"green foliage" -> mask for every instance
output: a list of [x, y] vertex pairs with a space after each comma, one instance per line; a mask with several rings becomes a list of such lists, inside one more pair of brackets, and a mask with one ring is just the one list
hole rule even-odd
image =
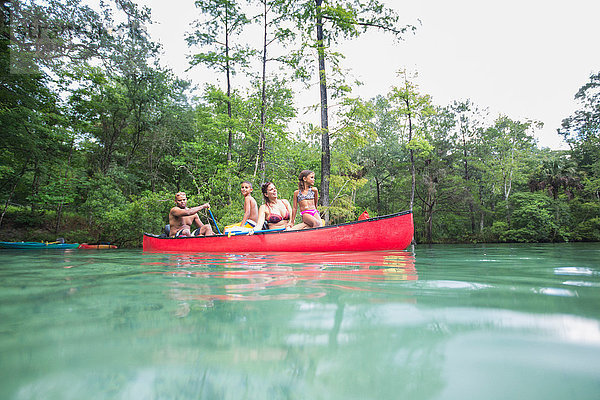
[[[11, 36], [12, 54], [9, 67], [11, 74], [18, 75], [38, 74], [40, 66], [53, 70], [59, 69], [65, 64], [87, 60], [99, 51], [101, 43], [106, 39], [107, 33], [97, 12], [90, 7], [77, 0], [54, 0], [52, 1], [15, 1], [3, 3], [2, 18], [6, 18], [2, 25], [3, 29], [10, 27], [10, 35], [3, 35], [3, 40]], [[123, 5], [129, 1], [123, 0]]]
[[510, 212], [510, 224], [500, 224], [498, 220], [494, 223], [492, 231], [498, 235], [498, 239], [502, 242], [547, 242], [554, 241], [557, 236], [564, 241], [568, 239], [563, 232], [561, 232], [555, 216], [556, 211], [556, 206], [551, 198], [541, 193], [516, 193], [511, 198], [509, 206]]
[[579, 222], [575, 227], [574, 231], [573, 236], [576, 240], [585, 241], [600, 241], [600, 217], [596, 217], [590, 219]]
[[30, 202], [45, 206], [51, 208], [53, 208], [60, 204], [69, 204], [74, 202], [77, 198], [76, 188], [80, 182], [67, 178], [59, 177], [50, 180], [48, 184], [44, 185], [44, 190], [30, 196], [29, 198]]
[[354, 220], [362, 211], [358, 212], [359, 210], [355, 203], [356, 195], [359, 189], [363, 187], [367, 182], [367, 180], [360, 178], [355, 175], [339, 175], [333, 174], [331, 177], [331, 188], [334, 195], [329, 208], [331, 223], [339, 223]]
[[145, 192], [140, 195], [132, 198], [126, 203], [112, 209], [110, 213], [103, 214], [99, 222], [105, 227], [102, 231], [102, 235], [106, 238], [125, 247], [140, 246], [143, 232], [160, 232], [161, 228], [165, 225], [165, 221], [169, 209], [173, 206], [172, 199], [173, 195], [165, 192], [159, 193]]
[[468, 216], [460, 213], [443, 213], [442, 215], [438, 216], [434, 219], [434, 228], [432, 234], [432, 241], [435, 242], [449, 243], [460, 242], [468, 242], [472, 240], [470, 229], [469, 230]]
[[115, 180], [108, 176], [95, 175], [90, 181], [88, 185], [87, 198], [81, 208], [86, 211], [90, 219], [101, 219], [104, 214], [109, 213], [115, 208], [119, 207], [126, 202], [126, 201], [120, 188], [116, 184]]
[[[273, 180], [281, 197], [291, 200], [300, 170], [313, 170], [319, 184], [327, 180], [331, 201], [319, 210], [329, 212], [332, 223], [353, 221], [366, 209], [372, 217], [413, 208], [417, 242], [466, 242], [481, 241], [532, 242], [600, 240], [600, 153], [599, 130], [600, 76], [594, 73], [576, 95], [582, 107], [564, 121], [561, 133], [572, 148], [568, 151], [539, 150], [531, 136], [540, 124], [500, 116], [491, 122], [486, 111], [466, 100], [439, 107], [401, 71], [400, 83], [370, 101], [349, 95], [352, 84], [342, 69], [343, 55], [333, 49], [343, 39], [351, 39], [370, 27], [381, 28], [399, 37], [411, 29], [397, 27], [397, 15], [377, 1], [365, 2], [264, 0], [259, 6], [267, 6], [267, 19], [255, 18], [267, 34], [265, 45], [288, 43], [292, 37], [302, 37], [300, 50], [282, 47], [262, 61], [285, 61], [303, 78], [325, 77], [335, 103], [328, 108], [334, 123], [329, 129], [331, 165], [322, 162], [322, 127], [310, 123], [290, 130], [297, 112], [285, 69], [276, 74], [248, 70], [249, 85], [232, 90], [206, 86], [200, 96], [191, 99], [190, 85], [158, 65], [158, 45], [150, 40], [144, 27], [150, 20], [149, 10], [127, 0], [120, 0], [118, 9], [103, 2], [101, 15], [75, 1], [21, 2], [12, 16], [29, 22], [35, 2], [39, 20], [59, 29], [49, 43], [63, 50], [72, 38], [80, 45], [71, 52], [50, 51], [45, 59], [25, 48], [8, 48], [6, 27], [0, 27], [0, 126], [0, 200], [4, 209], [0, 218], [0, 237], [30, 240], [54, 240], [58, 235], [75, 242], [110, 241], [122, 247], [140, 246], [143, 232], [159, 233], [167, 222], [175, 191], [187, 191], [190, 205], [208, 202], [220, 228], [240, 220], [244, 208], [238, 185], [243, 179], [253, 182], [256, 202], [262, 203], [260, 183]], [[243, 28], [253, 21], [243, 16], [239, 3], [223, 0], [199, 2], [202, 24], [187, 39], [203, 47], [192, 61], [233, 73], [250, 66], [255, 53], [247, 50]], [[26, 73], [15, 73], [10, 51], [16, 51]], [[314, 55], [328, 62], [326, 74], [318, 75]], [[320, 38], [313, 38], [318, 24], [324, 29]], [[208, 213], [200, 213], [203, 222], [212, 223]], [[229, 50], [219, 38], [231, 37]], [[29, 35], [18, 25], [14, 35]]]
[[563, 120], [562, 127], [559, 132], [571, 146], [573, 156], [582, 170], [589, 171], [600, 162], [600, 72], [590, 75], [589, 82], [582, 86], [576, 94], [575, 99], [579, 102], [581, 107], [571, 116]]
[[583, 201], [578, 199], [570, 202], [570, 206], [574, 228], [572, 236], [573, 240], [582, 241], [600, 241], [600, 202], [596, 201]]
[[429, 158], [433, 152], [434, 148], [427, 139], [421, 136], [414, 137], [407, 143], [406, 148], [413, 151], [416, 157], [425, 158]]
[[227, 0], [195, 0], [196, 7], [201, 10], [204, 15], [194, 23], [194, 31], [187, 35], [186, 39], [189, 45], [209, 46], [209, 50], [193, 55], [191, 61], [192, 65], [204, 64], [221, 71], [233, 69], [238, 65], [243, 67], [247, 65], [252, 52], [246, 47], [239, 45], [232, 45], [232, 39], [241, 34], [242, 30], [250, 21], [242, 11], [240, 6], [235, 1]]
[[169, 210], [173, 205], [173, 193], [163, 192], [154, 193], [147, 191], [135, 196], [124, 196], [120, 189], [110, 177], [98, 177], [90, 185], [89, 195], [82, 207], [88, 214], [89, 233], [92, 237], [87, 241], [109, 241], [124, 247], [140, 246], [143, 232], [159, 232], [166, 223]]

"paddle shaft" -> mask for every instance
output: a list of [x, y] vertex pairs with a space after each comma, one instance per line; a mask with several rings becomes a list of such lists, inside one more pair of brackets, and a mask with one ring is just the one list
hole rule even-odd
[[[273, 229], [259, 230], [255, 230], [254, 233], [270, 232], [277, 231], [283, 231], [286, 229], [284, 228], [275, 228]], [[229, 236], [246, 235], [247, 235], [250, 233], [245, 231], [241, 231], [239, 232], [233, 232], [229, 234]]]
[[216, 228], [219, 234], [221, 234], [220, 230], [219, 229], [216, 221], [211, 210], [210, 209], [209, 207], [208, 210], [210, 214]]

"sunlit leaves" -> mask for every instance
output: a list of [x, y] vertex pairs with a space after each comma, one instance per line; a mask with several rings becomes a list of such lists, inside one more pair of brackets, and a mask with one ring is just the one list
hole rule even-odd
[[580, 108], [571, 116], [562, 121], [562, 127], [559, 131], [559, 134], [563, 135], [573, 150], [573, 156], [578, 160], [579, 166], [584, 170], [589, 171], [595, 168], [598, 169], [600, 164], [600, 72], [590, 76], [590, 81], [580, 88], [575, 97], [580, 102]]
[[243, 28], [251, 22], [242, 11], [240, 6], [237, 2], [228, 0], [196, 0], [195, 5], [201, 12], [199, 19], [193, 25], [194, 30], [186, 35], [186, 40], [189, 46], [199, 46], [203, 50], [191, 56], [190, 62], [191, 66], [203, 64], [221, 71], [226, 71], [230, 68], [233, 74], [237, 66], [248, 66], [249, 56], [254, 53], [246, 46], [240, 44], [239, 36]]

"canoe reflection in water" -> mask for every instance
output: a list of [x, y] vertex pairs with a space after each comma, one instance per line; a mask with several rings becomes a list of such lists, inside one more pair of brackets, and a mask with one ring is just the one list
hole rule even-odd
[[176, 278], [171, 285], [173, 298], [182, 301], [205, 301], [210, 307], [214, 301], [246, 301], [269, 300], [306, 299], [325, 297], [329, 293], [343, 291], [359, 291], [386, 292], [385, 281], [413, 281], [418, 279], [413, 253], [406, 251], [374, 251], [372, 252], [352, 252], [309, 254], [295, 253], [272, 253], [172, 255], [163, 265], [171, 267], [165, 274]]

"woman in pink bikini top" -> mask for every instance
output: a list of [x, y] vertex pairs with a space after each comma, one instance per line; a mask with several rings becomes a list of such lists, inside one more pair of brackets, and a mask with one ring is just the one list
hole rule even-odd
[[309, 228], [314, 228], [322, 226], [322, 221], [319, 213], [317, 209], [318, 195], [318, 190], [314, 187], [315, 179], [315, 175], [313, 171], [307, 170], [303, 170], [299, 175], [298, 189], [294, 193], [293, 201], [294, 201], [290, 223], [293, 223], [297, 214], [299, 208], [303, 225], [300, 229]]

